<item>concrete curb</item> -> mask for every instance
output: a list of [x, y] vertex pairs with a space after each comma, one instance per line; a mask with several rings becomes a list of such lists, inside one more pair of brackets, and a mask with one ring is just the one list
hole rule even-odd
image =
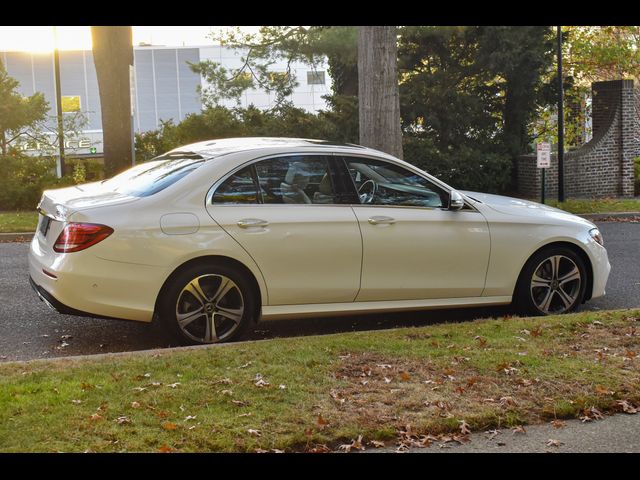
[[578, 216], [591, 220], [596, 220], [606, 218], [629, 218], [640, 217], [640, 212], [604, 212], [602, 213], [579, 214]]
[[35, 234], [34, 232], [26, 232], [22, 233], [0, 233], [0, 243], [3, 242], [30, 241]]

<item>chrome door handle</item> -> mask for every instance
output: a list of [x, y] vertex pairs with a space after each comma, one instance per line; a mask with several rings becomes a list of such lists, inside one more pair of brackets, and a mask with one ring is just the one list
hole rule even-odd
[[394, 218], [386, 216], [373, 216], [368, 219], [368, 222], [373, 225], [384, 224], [393, 224], [397, 221]]
[[238, 220], [237, 225], [241, 228], [261, 227], [265, 227], [269, 225], [270, 224], [266, 221], [261, 219], [248, 218], [246, 219]]

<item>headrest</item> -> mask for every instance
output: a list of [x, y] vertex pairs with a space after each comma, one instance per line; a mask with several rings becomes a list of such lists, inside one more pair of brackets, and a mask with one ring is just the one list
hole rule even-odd
[[304, 163], [300, 162], [296, 162], [291, 164], [289, 168], [285, 177], [285, 182], [291, 185], [297, 186], [300, 188], [305, 188], [309, 182], [309, 172], [307, 172], [305, 168]]

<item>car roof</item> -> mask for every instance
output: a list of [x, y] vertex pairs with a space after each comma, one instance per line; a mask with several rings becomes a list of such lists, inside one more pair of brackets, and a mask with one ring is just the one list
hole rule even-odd
[[382, 152], [365, 147], [353, 144], [332, 142], [324, 140], [280, 137], [241, 137], [237, 138], [214, 139], [181, 146], [170, 151], [165, 155], [182, 153], [196, 154], [209, 159], [228, 154], [258, 149], [269, 148], [281, 148], [285, 149], [289, 148], [312, 147], [322, 150], [338, 150], [387, 155]]

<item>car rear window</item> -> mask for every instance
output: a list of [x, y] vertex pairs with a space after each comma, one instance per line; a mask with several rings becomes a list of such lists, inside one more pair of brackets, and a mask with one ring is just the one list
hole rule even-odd
[[204, 158], [195, 154], [172, 154], [158, 157], [147, 162], [135, 166], [105, 181], [105, 185], [109, 186], [115, 191], [138, 197], [144, 197], [152, 195], [170, 186], [194, 171], [204, 163]]

